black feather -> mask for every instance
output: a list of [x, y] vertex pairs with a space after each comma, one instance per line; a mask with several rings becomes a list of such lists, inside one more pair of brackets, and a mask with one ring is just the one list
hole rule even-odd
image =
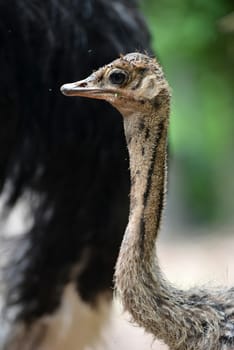
[[125, 0], [0, 0], [0, 112], [1, 116], [0, 139], [0, 187], [2, 192], [10, 183], [7, 210], [11, 211], [17, 201], [26, 193], [32, 193], [30, 198], [34, 223], [31, 229], [23, 237], [18, 239], [4, 277], [7, 288], [7, 305], [23, 305], [18, 317], [28, 323], [45, 314], [53, 312], [59, 305], [63, 288], [71, 278], [71, 271], [82, 259], [87, 250], [87, 262], [81, 273], [75, 277], [78, 291], [84, 301], [94, 304], [98, 295], [107, 291], [111, 292], [113, 271], [128, 214], [128, 203], [129, 181], [127, 153], [122, 127], [121, 116], [104, 102], [88, 101], [79, 98], [69, 99], [61, 95], [59, 88], [63, 83], [80, 79], [88, 75], [93, 70], [112, 60], [120, 54], [137, 50], [150, 50], [149, 35], [145, 22], [139, 12], [135, 0]]

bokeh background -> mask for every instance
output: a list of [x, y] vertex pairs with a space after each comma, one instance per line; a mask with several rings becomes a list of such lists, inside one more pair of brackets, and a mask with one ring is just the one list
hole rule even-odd
[[[229, 0], [144, 0], [141, 4], [151, 29], [154, 49], [163, 66], [172, 89], [172, 108], [170, 132], [170, 174], [169, 193], [169, 209], [173, 219], [173, 224], [202, 227], [223, 226], [231, 226], [234, 222], [234, 164], [233, 160], [234, 140], [234, 14], [234, 2]], [[170, 198], [174, 209], [170, 210]]]

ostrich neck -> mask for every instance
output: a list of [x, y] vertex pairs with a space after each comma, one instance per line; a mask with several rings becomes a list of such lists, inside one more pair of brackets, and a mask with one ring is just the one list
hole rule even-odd
[[119, 256], [119, 262], [117, 265], [116, 276], [119, 272], [122, 279], [121, 271], [118, 270], [118, 266], [122, 265], [120, 261], [131, 261], [131, 265], [138, 270], [147, 269], [148, 273], [152, 270], [152, 266], [157, 267], [154, 262], [155, 260], [155, 244], [160, 224], [163, 205], [166, 180], [167, 142], [167, 137], [169, 114], [169, 95], [167, 90], [163, 90], [156, 98], [154, 103], [147, 103], [137, 106], [133, 112], [127, 110], [126, 112], [122, 111], [124, 118], [124, 128], [127, 145], [129, 153], [131, 184], [129, 221], [126, 229]]
[[130, 201], [130, 210], [129, 221], [124, 242], [128, 241], [135, 245], [135, 249], [131, 249], [132, 253], [143, 260], [154, 257], [154, 246], [160, 223], [164, 197], [164, 190], [166, 179], [166, 160], [167, 138], [167, 116], [162, 115], [158, 109], [158, 113], [154, 112], [145, 115], [139, 112], [134, 115], [124, 119], [124, 124], [126, 137], [128, 144], [130, 163], [131, 186]]
[[[146, 330], [165, 342], [173, 350], [178, 349], [183, 350], [202, 349], [198, 346], [199, 341], [203, 341], [202, 335], [210, 333], [208, 343], [206, 341], [204, 349], [216, 349], [208, 344], [214, 344], [218, 336], [216, 321], [217, 317], [216, 312], [209, 304], [197, 306], [193, 299], [194, 295], [174, 288], [162, 275], [156, 254], [155, 243], [160, 225], [163, 206], [166, 178], [167, 136], [169, 109], [167, 100], [157, 108], [137, 112], [133, 115], [124, 116], [124, 128], [129, 152], [131, 180], [130, 208], [129, 221], [125, 233], [116, 267], [115, 279], [117, 292], [123, 302], [125, 309], [131, 313], [135, 321]], [[189, 347], [189, 339], [194, 346]]]

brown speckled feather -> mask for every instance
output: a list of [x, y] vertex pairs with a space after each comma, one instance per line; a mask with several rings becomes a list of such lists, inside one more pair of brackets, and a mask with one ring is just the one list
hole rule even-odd
[[129, 220], [121, 247], [115, 274], [116, 290], [121, 299], [126, 310], [130, 312], [134, 320], [148, 332], [165, 342], [171, 350], [234, 350], [234, 288], [229, 289], [205, 290], [193, 289], [186, 291], [177, 289], [166, 280], [161, 272], [155, 249], [155, 243], [160, 225], [161, 213], [163, 208], [166, 179], [167, 139], [170, 105], [170, 90], [161, 68], [156, 60], [139, 53], [131, 53], [118, 59], [94, 73], [89, 77], [81, 82], [63, 85], [62, 90], [65, 94], [83, 96], [94, 98], [105, 99], [118, 109], [123, 116], [125, 133], [130, 159], [131, 182], [130, 209]]

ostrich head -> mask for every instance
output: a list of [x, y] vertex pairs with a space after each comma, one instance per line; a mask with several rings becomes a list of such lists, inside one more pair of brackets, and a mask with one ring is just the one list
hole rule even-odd
[[127, 55], [123, 56], [93, 73], [87, 78], [78, 82], [65, 84], [61, 88], [62, 94], [69, 96], [81, 96], [98, 99], [103, 99], [110, 103], [120, 111], [125, 117], [134, 110], [145, 104], [155, 106], [155, 103], [159, 102], [157, 98], [164, 89], [168, 90], [168, 86], [163, 74], [162, 70], [155, 58], [151, 58], [143, 54], [137, 53], [132, 53]]

